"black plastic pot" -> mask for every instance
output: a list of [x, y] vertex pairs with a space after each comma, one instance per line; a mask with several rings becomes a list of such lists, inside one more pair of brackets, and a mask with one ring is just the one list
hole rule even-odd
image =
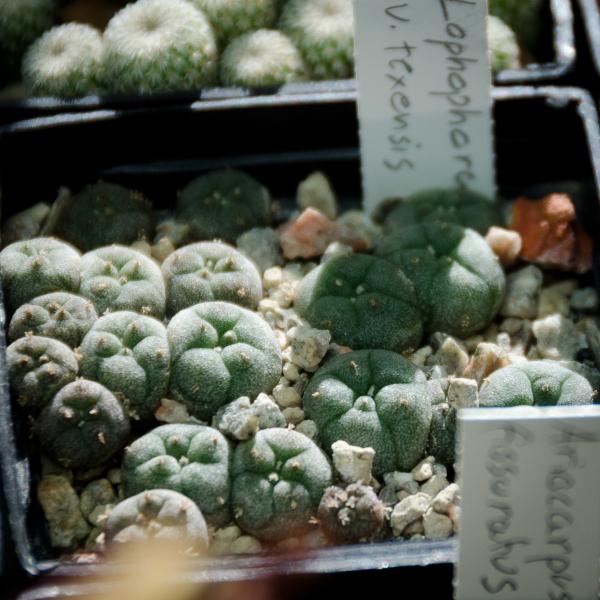
[[[316, 167], [327, 171], [343, 203], [356, 206], [360, 197], [359, 159], [355, 102], [351, 95], [341, 99], [339, 95], [317, 103], [313, 97], [298, 97], [272, 109], [269, 98], [251, 98], [229, 110], [200, 101], [184, 110], [103, 111], [23, 121], [0, 130], [0, 188], [4, 217], [40, 201], [52, 201], [60, 184], [77, 188], [100, 177], [145, 190], [158, 206], [171, 207], [177, 190], [197, 173], [225, 165], [242, 167], [262, 181], [284, 202], [293, 198], [297, 183]], [[499, 188], [507, 198], [523, 192], [534, 196], [557, 191], [571, 192], [582, 224], [592, 231], [600, 224], [600, 131], [595, 107], [587, 92], [573, 88], [521, 88], [494, 89]], [[50, 572], [57, 577], [102, 573], [106, 566], [60, 562], [51, 551], [35, 492], [40, 476], [39, 457], [30, 451], [28, 420], [11, 399], [5, 365], [4, 311], [0, 302], [0, 464], [14, 546], [22, 567], [31, 574]], [[315, 550], [294, 556], [261, 555], [189, 562], [189, 578], [211, 581], [249, 580], [272, 575], [326, 574], [450, 564], [456, 559], [456, 539], [439, 542], [393, 542]]]
[[[326, 95], [343, 95], [355, 92], [355, 80], [342, 80], [292, 84], [277, 88], [254, 90], [238, 88], [213, 88], [204, 90], [155, 94], [144, 96], [137, 95], [125, 96], [90, 96], [75, 100], [62, 100], [55, 98], [33, 98], [22, 100], [0, 100], [0, 125], [20, 120], [69, 112], [86, 112], [92, 110], [166, 108], [187, 105], [195, 101], [204, 101], [210, 104], [217, 102], [229, 107], [235, 107], [252, 97], [269, 96], [273, 104], [286, 103], [297, 97], [309, 94]], [[572, 70], [576, 57], [571, 0], [546, 0], [541, 16], [540, 38], [531, 52], [537, 58], [537, 62], [529, 64], [522, 69], [502, 71], [495, 76], [495, 84], [501, 85], [530, 84], [557, 81], [563, 78]]]

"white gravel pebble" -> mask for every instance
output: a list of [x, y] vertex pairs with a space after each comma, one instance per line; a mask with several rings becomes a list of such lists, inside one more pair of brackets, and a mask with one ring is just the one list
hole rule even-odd
[[297, 201], [298, 207], [302, 210], [311, 207], [316, 209], [323, 213], [330, 219], [335, 219], [337, 212], [337, 200], [328, 178], [323, 172], [317, 171], [308, 176], [305, 180], [300, 183], [297, 190]]
[[296, 425], [300, 423], [305, 420], [305, 413], [301, 408], [297, 407], [287, 407], [282, 412], [284, 417], [288, 425]]
[[320, 263], [323, 264], [335, 258], [343, 256], [348, 256], [354, 252], [352, 247], [337, 241], [329, 244], [321, 258]]
[[452, 535], [454, 527], [452, 522], [449, 517], [438, 513], [431, 509], [424, 515], [423, 519], [424, 533], [426, 538], [431, 539], [445, 539]]
[[600, 300], [597, 292], [594, 288], [588, 287], [579, 289], [573, 292], [570, 299], [571, 307], [576, 310], [583, 311], [594, 311], [599, 308]]
[[478, 391], [478, 384], [474, 379], [458, 378], [450, 378], [447, 396], [447, 401], [450, 406], [457, 409], [464, 408], [471, 408], [479, 406]]
[[291, 344], [291, 352], [290, 357], [292, 362], [301, 368], [308, 371], [314, 371], [322, 361], [328, 349], [331, 338], [330, 331], [315, 329], [308, 326], [301, 325], [288, 330], [287, 334]]
[[469, 356], [462, 344], [457, 340], [450, 336], [445, 336], [437, 352], [433, 355], [428, 363], [438, 365], [443, 367], [447, 375], [453, 375], [460, 376], [466, 367], [469, 361]]
[[347, 483], [352, 483], [360, 481], [367, 484], [371, 481], [373, 461], [375, 456], [375, 451], [369, 447], [364, 448], [350, 445], [344, 441], [340, 440], [332, 443], [333, 463], [335, 468], [342, 480]]
[[537, 318], [538, 301], [538, 297], [543, 281], [543, 273], [539, 268], [533, 265], [529, 265], [509, 275], [507, 279], [507, 289], [504, 302], [500, 312], [504, 317], [516, 317], [526, 319]]
[[493, 372], [510, 364], [507, 354], [501, 347], [493, 343], [483, 342], [478, 345], [470, 360], [468, 365], [463, 374], [464, 377], [474, 379], [480, 385], [483, 379]]
[[433, 476], [429, 479], [421, 486], [419, 492], [428, 494], [433, 500], [435, 496], [449, 485], [447, 478], [441, 474], [433, 474]]
[[498, 257], [505, 268], [515, 263], [519, 256], [522, 246], [522, 239], [518, 232], [495, 226], [492, 226], [488, 231], [485, 237], [485, 240], [492, 250]]
[[447, 515], [452, 505], [459, 505], [460, 497], [460, 491], [459, 487], [456, 483], [452, 483], [438, 493], [433, 500], [432, 505], [435, 511]]
[[284, 409], [296, 407], [300, 407], [302, 403], [301, 398], [299, 394], [294, 387], [280, 383], [274, 387], [272, 394], [277, 404]]
[[537, 340], [537, 349], [541, 357], [556, 360], [573, 360], [578, 352], [580, 346], [579, 333], [573, 321], [559, 314], [555, 314], [542, 319], [534, 321], [532, 327], [533, 333]]
[[424, 515], [429, 508], [432, 499], [426, 494], [418, 493], [408, 497], [396, 504], [390, 516], [390, 524], [396, 537], [400, 537], [407, 526]]
[[413, 479], [418, 482], [423, 482], [431, 478], [434, 472], [433, 469], [435, 461], [435, 457], [429, 456], [416, 465], [411, 472]]
[[305, 420], [301, 422], [296, 426], [295, 431], [296, 431], [304, 435], [313, 441], [317, 437], [318, 433], [318, 429], [315, 422], [306, 418]]

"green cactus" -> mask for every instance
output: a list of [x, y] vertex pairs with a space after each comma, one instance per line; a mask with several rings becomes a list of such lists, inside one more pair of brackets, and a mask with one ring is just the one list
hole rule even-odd
[[97, 319], [97, 314], [93, 305], [89, 300], [80, 296], [64, 292], [56, 292], [37, 297], [20, 307], [14, 314], [11, 320], [8, 331], [8, 337], [11, 342], [29, 333], [56, 339], [66, 344], [72, 348], [76, 348]]
[[167, 294], [167, 312], [172, 315], [195, 304], [206, 301], [221, 300], [237, 304], [254, 310], [262, 296], [262, 282], [261, 277], [254, 263], [232, 247], [218, 242], [202, 242], [183, 247], [169, 255], [162, 265], [162, 273], [165, 281]]
[[17, 75], [21, 62], [21, 57], [29, 45], [45, 31], [52, 27], [57, 6], [56, 0], [0, 0], [0, 71], [6, 71], [9, 76]]
[[61, 388], [75, 379], [78, 372], [78, 364], [74, 352], [65, 344], [57, 340], [45, 337], [29, 335], [17, 340], [8, 346], [6, 353], [6, 357], [10, 383], [20, 404], [37, 409], [43, 408]]
[[6, 300], [10, 313], [14, 312], [19, 306], [36, 297], [51, 292], [60, 291], [77, 293], [80, 283], [81, 257], [77, 250], [67, 244], [51, 238], [40, 237], [29, 240], [16, 242], [3, 249], [0, 253], [0, 271]]
[[269, 225], [271, 221], [271, 197], [269, 191], [257, 181], [245, 173], [230, 169], [210, 172], [193, 180], [182, 190], [178, 200], [176, 216], [178, 221], [189, 225], [191, 238], [199, 240], [211, 240], [216, 238], [233, 243], [241, 233], [253, 228]]
[[63, 387], [40, 415], [37, 426], [41, 446], [43, 451], [62, 466], [69, 469], [88, 469], [104, 463], [125, 445], [130, 431], [129, 419], [118, 401], [110, 391], [98, 383], [83, 379], [79, 379]]
[[375, 452], [373, 471], [374, 476], [397, 470], [409, 472], [423, 457], [427, 443], [432, 413], [431, 399], [425, 375], [407, 360], [395, 353], [383, 350], [364, 350], [344, 354], [333, 358], [315, 373], [305, 390], [303, 398], [305, 412], [317, 425], [323, 447], [329, 451], [334, 441], [343, 440], [352, 445], [374, 448]]
[[146, 491], [122, 501], [111, 510], [104, 526], [107, 544], [137, 543], [155, 540], [163, 542], [172, 540], [183, 545], [186, 551], [191, 550], [197, 552], [207, 549], [209, 542], [208, 531], [204, 517], [196, 505], [186, 496], [171, 490], [157, 489]]
[[488, 52], [491, 68], [494, 73], [509, 69], [517, 69], [521, 68], [521, 62], [520, 57], [521, 51], [517, 40], [514, 31], [498, 17], [490, 15], [487, 21], [487, 34]]
[[290, 0], [284, 5], [279, 23], [279, 29], [291, 38], [301, 52], [313, 78], [318, 79], [336, 79], [353, 77], [354, 69], [354, 20], [352, 0]]
[[466, 337], [486, 327], [495, 316], [502, 302], [505, 289], [505, 276], [498, 259], [483, 238], [473, 230], [443, 222], [433, 222], [403, 228], [383, 239], [377, 249], [377, 255], [400, 267], [414, 284], [418, 300], [424, 314], [426, 330], [430, 333], [440, 331], [460, 337]]
[[272, 27], [275, 23], [277, 16], [277, 0], [189, 0], [207, 16], [213, 28], [220, 47], [223, 48], [235, 38], [252, 31]]
[[563, 406], [589, 404], [593, 403], [595, 394], [591, 385], [584, 377], [551, 361], [533, 361], [513, 364], [494, 372], [484, 381], [479, 396], [479, 402], [481, 407], [504, 407], [524, 405], [529, 406]]
[[352, 254], [333, 259], [310, 272], [302, 281], [299, 287], [295, 304], [296, 311], [314, 327], [329, 330], [335, 342], [355, 349], [378, 348], [400, 351], [418, 347], [423, 331], [422, 319], [415, 294], [413, 285], [399, 269], [386, 261], [376, 257], [360, 254]]
[[496, 203], [491, 201], [484, 196], [468, 190], [454, 189], [432, 189], [416, 193], [410, 196], [405, 200], [399, 200], [386, 216], [383, 225], [385, 234], [393, 233], [403, 227], [417, 225], [426, 222], [444, 222], [451, 223], [476, 230], [484, 236], [492, 225], [499, 225], [502, 221], [500, 211]]
[[168, 388], [170, 364], [170, 356], [165, 326], [158, 320], [127, 311], [120, 311], [101, 317], [94, 325], [84, 339], [80, 351], [81, 355], [80, 366], [81, 374], [106, 386], [124, 405], [130, 416], [135, 419], [148, 419], [159, 405]]
[[62, 98], [75, 98], [95, 93], [97, 89], [102, 49], [102, 37], [99, 31], [87, 25], [75, 23], [68, 23], [53, 28], [45, 33], [29, 47], [23, 58], [22, 71], [23, 81], [29, 93], [35, 96], [52, 96]]
[[167, 331], [172, 358], [170, 392], [173, 398], [185, 404], [193, 415], [202, 419], [210, 419], [221, 406], [242, 396], [256, 397], [260, 392], [270, 392], [281, 377], [282, 362], [280, 348], [272, 330], [265, 321], [251, 311], [232, 304], [221, 302], [206, 302], [181, 311], [171, 319]]
[[75, 245], [83, 251], [88, 251], [111, 244], [129, 245], [141, 239], [152, 237], [154, 221], [152, 211], [152, 204], [139, 192], [131, 190], [119, 185], [100, 181], [85, 187], [78, 193], [69, 197], [63, 202], [51, 228], [51, 233]]
[[91, 300], [99, 314], [109, 311], [129, 310], [163, 319], [165, 312], [166, 296], [164, 283], [160, 269], [156, 262], [139, 252], [125, 246], [113, 245], [91, 251], [83, 256], [82, 262], [80, 294]]
[[235, 451], [233, 463], [232, 502], [234, 517], [238, 525], [250, 534], [263, 540], [275, 541], [303, 533], [311, 528], [311, 523], [325, 489], [331, 484], [332, 473], [328, 460], [320, 449], [308, 438], [300, 433], [285, 429], [268, 429], [259, 431], [253, 439], [239, 444]]
[[489, 10], [490, 14], [500, 18], [505, 23], [516, 33], [519, 39], [531, 49], [538, 37], [540, 31], [541, 15], [544, 0], [489, 0]]
[[110, 92], [143, 94], [196, 88], [215, 83], [217, 78], [217, 48], [213, 31], [206, 17], [189, 2], [182, 0], [137, 0], [116, 13], [109, 23], [104, 34], [103, 73], [106, 87]]
[[289, 38], [280, 32], [271, 30], [262, 29], [245, 35], [233, 40], [226, 49], [222, 57], [220, 69], [222, 84], [230, 86], [237, 86], [255, 88], [279, 86], [292, 82], [307, 79], [307, 70], [301, 55], [296, 47]]
[[223, 435], [216, 430], [206, 426], [186, 424], [160, 426], [134, 441], [125, 451], [121, 470], [125, 496], [131, 496], [147, 490], [161, 488], [173, 490], [183, 494], [196, 503], [210, 524], [221, 525], [227, 522], [230, 516], [229, 502], [230, 490], [230, 447]]

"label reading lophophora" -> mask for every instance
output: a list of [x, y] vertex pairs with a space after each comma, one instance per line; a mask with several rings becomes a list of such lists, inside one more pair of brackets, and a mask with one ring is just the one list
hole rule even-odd
[[598, 597], [599, 588], [600, 526], [600, 406], [550, 408], [468, 409], [459, 413], [459, 478], [462, 493], [458, 572], [456, 600], [587, 600]]
[[487, 0], [408, 0], [396, 2], [377, 0], [355, 0], [356, 60], [364, 196], [366, 209], [371, 212], [384, 200], [406, 195], [428, 188], [468, 188], [493, 198], [495, 194], [491, 107], [491, 75], [487, 53], [486, 23]]

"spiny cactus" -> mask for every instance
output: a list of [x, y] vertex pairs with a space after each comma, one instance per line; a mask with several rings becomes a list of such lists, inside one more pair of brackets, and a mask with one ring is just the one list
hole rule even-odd
[[5, 296], [10, 313], [14, 312], [19, 306], [36, 297], [51, 292], [59, 291], [70, 292], [77, 292], [80, 284], [81, 257], [78, 251], [70, 245], [51, 238], [40, 237], [29, 240], [16, 242], [4, 248], [0, 254], [0, 270]]
[[160, 321], [128, 311], [119, 311], [100, 318], [85, 337], [80, 349], [81, 356], [80, 369], [83, 376], [101, 383], [111, 390], [124, 405], [131, 418], [142, 419], [150, 418], [168, 389], [170, 362], [170, 355], [165, 328]]
[[282, 361], [279, 345], [269, 325], [257, 315], [248, 310], [232, 304], [221, 302], [205, 302], [181, 311], [172, 318], [167, 329], [172, 359], [170, 393], [173, 398], [185, 404], [194, 416], [205, 420], [211, 418], [221, 406], [242, 396], [256, 397], [260, 392], [270, 392], [281, 377]]
[[119, 185], [100, 181], [94, 184], [88, 185], [75, 195], [65, 198], [49, 232], [72, 243], [83, 251], [87, 251], [111, 244], [120, 244], [127, 245], [144, 238], [152, 239], [153, 223], [152, 204], [139, 192], [131, 190]]
[[91, 300], [99, 314], [109, 311], [130, 310], [161, 319], [165, 313], [166, 296], [164, 283], [160, 269], [156, 262], [139, 252], [125, 246], [113, 245], [91, 251], [83, 256], [82, 261], [80, 294]]
[[216, 238], [233, 243], [241, 233], [253, 228], [269, 225], [271, 221], [271, 197], [269, 191], [257, 181], [245, 173], [230, 169], [210, 172], [193, 180], [183, 189], [178, 200], [176, 216], [178, 221], [189, 225], [191, 238], [199, 240], [211, 240]]
[[94, 93], [98, 90], [102, 43], [101, 33], [86, 24], [69, 23], [55, 27], [44, 34], [29, 47], [23, 58], [22, 71], [24, 83], [30, 94], [37, 96], [53, 96], [61, 98], [76, 98]]
[[111, 510], [104, 527], [107, 543], [112, 544], [137, 543], [153, 540], [162, 541], [178, 541], [185, 550], [202, 551], [208, 547], [209, 535], [204, 517], [193, 501], [181, 494], [171, 490], [153, 489], [123, 500]]
[[139, 438], [126, 448], [122, 465], [122, 476], [125, 495], [130, 496], [152, 489], [162, 488], [176, 491], [188, 497], [198, 505], [208, 522], [217, 525], [226, 523], [230, 515], [229, 505], [230, 483], [230, 447], [223, 435], [216, 430], [202, 425], [179, 424], [160, 426]]
[[523, 405], [548, 406], [560, 406], [590, 404], [594, 402], [595, 394], [589, 382], [582, 376], [551, 361], [533, 361], [513, 364], [496, 371], [485, 380], [480, 391], [479, 397], [480, 407], [502, 407]]
[[298, 290], [295, 308], [313, 327], [330, 330], [334, 342], [356, 349], [369, 348], [381, 348], [397, 351], [418, 347], [423, 331], [423, 323], [413, 285], [399, 269], [386, 261], [376, 257], [360, 254], [354, 254], [333, 259], [309, 273], [302, 281]]
[[65, 344], [57, 340], [39, 336], [28, 335], [13, 342], [7, 349], [7, 362], [10, 384], [16, 395], [18, 400], [22, 405], [38, 409], [46, 405], [61, 388], [75, 379], [78, 372], [78, 364], [74, 352]]
[[129, 435], [130, 429], [129, 420], [122, 407], [113, 394], [103, 386], [95, 382], [80, 379], [63, 387], [41, 414], [37, 424], [37, 428], [42, 449], [62, 466], [71, 469], [87, 469], [104, 463], [124, 446]]
[[104, 32], [103, 74], [107, 89], [112, 92], [125, 93], [146, 93], [197, 88], [217, 82], [217, 47], [212, 29], [206, 17], [189, 2], [182, 0], [138, 0], [127, 5], [112, 18]]
[[232, 40], [248, 32], [271, 27], [275, 24], [277, 16], [277, 0], [189, 0], [207, 16], [213, 28], [219, 44], [222, 49]]
[[225, 244], [213, 242], [202, 242], [186, 246], [172, 253], [162, 264], [162, 273], [165, 281], [167, 293], [167, 312], [171, 315], [200, 302], [218, 300], [234, 303], [254, 310], [262, 296], [262, 279], [254, 263], [232, 247]]
[[263, 540], [278, 540], [303, 533], [311, 528], [311, 519], [315, 514], [320, 500], [325, 490], [331, 483], [331, 468], [323, 452], [308, 438], [300, 433], [285, 429], [268, 429], [259, 431], [253, 439], [239, 444], [235, 451], [232, 469], [233, 476], [232, 491], [233, 514], [237, 524], [245, 531]]
[[97, 314], [93, 305], [88, 299], [74, 294], [63, 292], [55, 292], [34, 298], [29, 302], [21, 306], [14, 314], [9, 325], [8, 336], [10, 341], [14, 341], [28, 333], [56, 339], [66, 344], [72, 348], [76, 348], [97, 319]]
[[314, 374], [304, 392], [303, 401], [305, 412], [317, 425], [324, 448], [329, 449], [335, 441], [343, 440], [352, 445], [374, 448], [375, 452], [373, 471], [374, 476], [397, 470], [409, 471], [423, 458], [428, 438], [432, 412], [431, 401], [425, 375], [401, 355], [383, 350], [364, 350], [344, 354], [333, 358]]
[[425, 318], [425, 328], [430, 333], [440, 331], [460, 337], [466, 337], [486, 327], [495, 316], [502, 302], [505, 289], [505, 276], [498, 259], [485, 241], [477, 232], [444, 222], [433, 222], [403, 228], [383, 238], [376, 251], [378, 256], [387, 260], [401, 269], [413, 283], [419, 303]]
[[313, 77], [317, 79], [335, 79], [352, 77], [354, 70], [354, 20], [352, 0], [290, 0], [284, 5], [278, 27], [290, 37], [300, 50]]
[[220, 69], [222, 84], [229, 86], [237, 86], [255, 88], [277, 86], [307, 78], [307, 70], [301, 55], [297, 48], [287, 36], [277, 31], [262, 29], [251, 33], [248, 33], [233, 40], [226, 49], [222, 57]]

